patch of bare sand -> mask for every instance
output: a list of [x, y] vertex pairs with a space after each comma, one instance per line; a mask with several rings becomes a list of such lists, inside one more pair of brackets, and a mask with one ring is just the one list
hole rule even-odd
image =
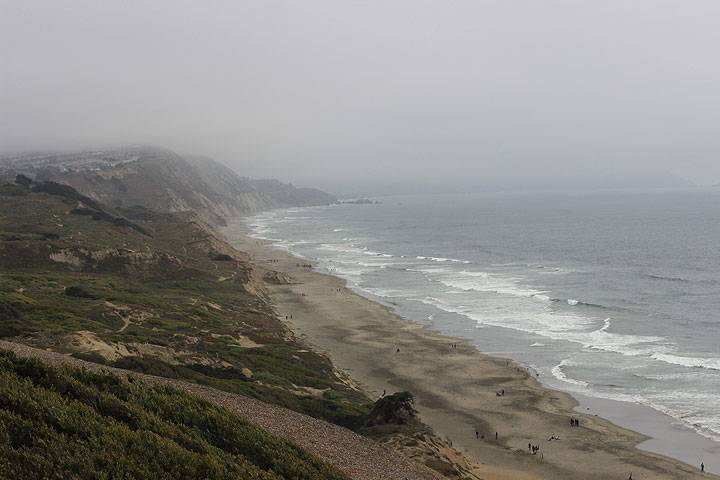
[[252, 348], [256, 348], [264, 346], [263, 344], [259, 344], [248, 337], [243, 335], [238, 334], [237, 336], [215, 334], [211, 334], [212, 337], [217, 338], [225, 337], [234, 342], [235, 343], [230, 345], [231, 347]]
[[200, 365], [221, 368], [231, 368], [232, 364], [225, 361], [206, 357], [194, 352], [176, 349], [165, 346], [146, 343], [126, 342], [108, 342], [100, 338], [96, 333], [88, 331], [77, 331], [67, 335], [62, 339], [60, 351], [72, 353], [92, 353], [100, 356], [108, 362], [113, 362], [125, 357], [148, 357], [155, 358], [171, 365]]
[[100, 339], [95, 333], [88, 331], [77, 331], [65, 336], [63, 340], [63, 345], [70, 350], [79, 353], [91, 353], [99, 355], [106, 360], [111, 362], [124, 357], [132, 355], [124, 344], [110, 344]]

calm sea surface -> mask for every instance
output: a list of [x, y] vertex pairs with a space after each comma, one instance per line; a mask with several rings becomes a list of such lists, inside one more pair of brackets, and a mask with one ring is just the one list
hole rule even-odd
[[320, 269], [342, 277], [356, 290], [393, 306], [402, 315], [442, 331], [468, 338], [484, 352], [513, 358], [536, 370], [546, 383], [571, 392], [643, 404], [663, 412], [707, 437], [720, 442], [720, 190], [668, 192], [488, 194], [385, 197], [380, 205], [342, 205], [271, 211], [249, 219], [256, 236], [273, 240], [277, 246], [319, 262]]

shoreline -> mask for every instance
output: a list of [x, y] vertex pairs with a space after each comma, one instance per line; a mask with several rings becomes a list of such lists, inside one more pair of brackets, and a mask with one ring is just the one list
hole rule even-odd
[[[706, 472], [718, 475], [720, 471], [720, 462], [715, 461], [711, 463], [712, 459], [720, 458], [720, 444], [704, 437], [688, 427], [678, 424], [675, 419], [646, 405], [588, 396], [577, 393], [570, 393], [580, 403], [576, 409], [579, 413], [588, 409], [600, 417], [614, 423], [639, 432], [649, 438], [636, 445], [637, 450], [661, 455], [684, 462], [690, 465], [704, 461], [706, 465]], [[699, 446], [704, 447], [706, 454], [698, 459], [697, 450]]]
[[[543, 388], [564, 393], [572, 397], [576, 402], [575, 412], [596, 415], [617, 425], [637, 433], [646, 438], [634, 447], [642, 451], [662, 455], [685, 463], [691, 466], [705, 462], [707, 472], [720, 475], [720, 461], [712, 462], [712, 459], [720, 459], [720, 443], [704, 436], [688, 426], [682, 424], [676, 419], [647, 405], [608, 398], [591, 396], [578, 391], [563, 388], [563, 382], [554, 377], [539, 374], [536, 378]], [[357, 294], [374, 302], [379, 303], [403, 319], [421, 324], [434, 331], [453, 338], [461, 338], [470, 343], [483, 354], [501, 359], [510, 358], [500, 353], [489, 353], [469, 337], [466, 325], [454, 325], [448, 322], [432, 326], [414, 319], [409, 315], [399, 312], [396, 304], [356, 287], [347, 287]], [[510, 360], [528, 371], [535, 371], [532, 366], [516, 360]]]
[[[638, 449], [649, 437], [613, 424], [603, 418], [577, 411], [579, 403], [572, 395], [543, 385], [513, 361], [489, 356], [480, 352], [468, 340], [440, 334], [418, 323], [402, 318], [386, 306], [358, 294], [347, 287], [344, 280], [306, 268], [307, 261], [273, 247], [271, 242], [250, 237], [245, 223], [235, 223], [222, 230], [225, 237], [235, 247], [250, 254], [257, 266], [286, 273], [293, 282], [268, 286], [271, 300], [280, 316], [293, 315], [289, 323], [292, 330], [319, 351], [327, 354], [338, 368], [344, 371], [373, 396], [409, 389], [414, 394], [421, 419], [440, 435], [452, 441], [454, 447], [481, 464], [477, 473], [485, 478], [627, 478], [632, 471], [633, 478], [718, 478], [712, 475], [701, 475], [697, 468], [668, 457]], [[539, 455], [528, 454], [528, 443], [541, 446]], [[581, 428], [569, 427], [569, 417], [580, 418]], [[495, 391], [503, 389], [507, 394], [499, 397]]]

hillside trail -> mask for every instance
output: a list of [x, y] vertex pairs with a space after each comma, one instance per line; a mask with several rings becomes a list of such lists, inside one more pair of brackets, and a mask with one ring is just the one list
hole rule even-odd
[[125, 378], [132, 376], [149, 384], [170, 386], [218, 405], [271, 433], [292, 443], [312, 454], [356, 480], [440, 480], [444, 478], [434, 471], [381, 444], [339, 426], [280, 407], [243, 396], [180, 380], [154, 376], [106, 366], [74, 358], [63, 354], [35, 348], [17, 343], [0, 340], [0, 349], [13, 351], [20, 358], [34, 358], [54, 366], [66, 365], [100, 373], [111, 373]]

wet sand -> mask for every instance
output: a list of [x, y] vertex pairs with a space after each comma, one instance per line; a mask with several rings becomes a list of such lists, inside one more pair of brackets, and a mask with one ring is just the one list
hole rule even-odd
[[[268, 285], [270, 297], [280, 316], [292, 315], [289, 326], [316, 349], [328, 354], [338, 368], [345, 371], [372, 396], [406, 390], [414, 394], [422, 420], [481, 465], [476, 473], [484, 479], [627, 479], [631, 472], [633, 479], [665, 479], [720, 478], [709, 474], [701, 475], [697, 468], [666, 457], [634, 448], [648, 437], [617, 426], [602, 418], [573, 411], [578, 404], [570, 395], [545, 388], [524, 369], [511, 361], [484, 355], [464, 340], [441, 335], [423, 326], [401, 318], [383, 306], [358, 295], [346, 288], [343, 280], [316, 272], [305, 266], [308, 262], [271, 247], [269, 243], [248, 237], [242, 222], [222, 230], [226, 237], [237, 248], [250, 254], [258, 266], [286, 273], [293, 280], [290, 284]], [[528, 444], [540, 446], [539, 452], [534, 455], [528, 452]], [[580, 418], [580, 427], [570, 427], [570, 417]]]

